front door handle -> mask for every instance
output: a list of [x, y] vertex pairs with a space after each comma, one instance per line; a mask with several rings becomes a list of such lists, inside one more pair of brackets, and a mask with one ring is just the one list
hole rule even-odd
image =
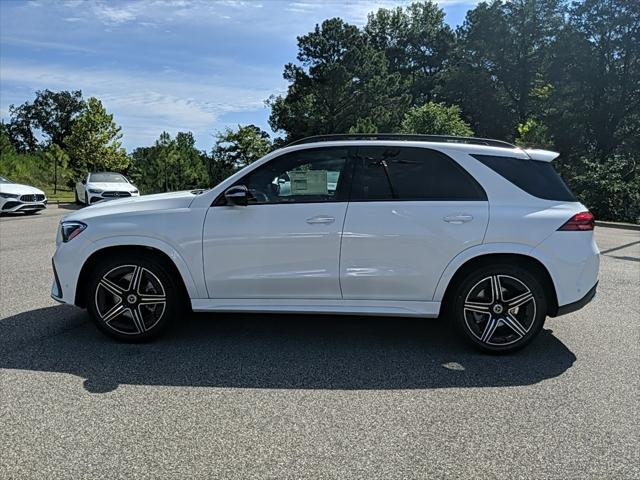
[[443, 217], [443, 220], [448, 223], [457, 224], [462, 224], [470, 221], [473, 220], [473, 216], [469, 215], [450, 215], [452, 216], [447, 216]]
[[330, 224], [334, 222], [336, 218], [332, 217], [323, 215], [318, 215], [313, 217], [306, 219], [306, 223], [311, 224]]

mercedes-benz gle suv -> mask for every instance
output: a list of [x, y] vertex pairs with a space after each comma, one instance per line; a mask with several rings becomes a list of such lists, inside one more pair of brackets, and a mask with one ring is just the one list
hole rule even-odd
[[508, 352], [525, 346], [539, 333], [547, 316], [558, 316], [581, 308], [595, 296], [600, 258], [593, 234], [594, 218], [566, 186], [551, 166], [558, 153], [541, 150], [525, 150], [501, 141], [472, 138], [380, 135], [310, 137], [267, 155], [206, 192], [180, 192], [121, 199], [74, 212], [61, 221], [57, 238], [52, 296], [59, 301], [87, 308], [100, 331], [122, 341], [142, 341], [156, 336], [187, 309], [199, 312], [281, 312], [431, 317], [451, 319], [466, 339], [485, 352]]

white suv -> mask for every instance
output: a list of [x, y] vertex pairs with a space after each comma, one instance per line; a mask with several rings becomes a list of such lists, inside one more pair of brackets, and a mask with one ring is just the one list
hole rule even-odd
[[467, 339], [484, 351], [505, 352], [525, 346], [540, 332], [546, 316], [558, 316], [581, 308], [595, 296], [600, 256], [593, 237], [594, 217], [576, 200], [549, 163], [559, 154], [541, 150], [524, 150], [502, 141], [471, 138], [393, 135], [333, 136], [305, 139], [271, 153], [207, 191], [179, 192], [116, 200], [73, 213], [62, 220], [53, 261], [55, 277], [51, 295], [57, 300], [87, 308], [99, 329], [120, 340], [140, 341], [157, 335], [187, 307], [198, 312], [252, 311], [434, 317], [446, 312]]

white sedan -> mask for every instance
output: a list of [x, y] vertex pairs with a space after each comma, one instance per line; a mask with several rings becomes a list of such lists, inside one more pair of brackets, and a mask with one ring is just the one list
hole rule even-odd
[[46, 208], [47, 202], [47, 197], [43, 191], [34, 187], [27, 185], [15, 183], [4, 177], [0, 176], [0, 213], [8, 213], [23, 212], [28, 214], [32, 214]]
[[102, 201], [135, 196], [139, 196], [139, 191], [128, 179], [119, 173], [107, 172], [97, 172], [95, 173], [90, 173], [81, 181], [76, 183], [75, 194], [76, 203], [81, 203], [89, 205]]

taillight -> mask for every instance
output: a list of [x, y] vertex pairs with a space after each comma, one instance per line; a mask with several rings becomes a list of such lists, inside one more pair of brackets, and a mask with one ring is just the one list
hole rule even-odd
[[575, 215], [570, 219], [562, 226], [557, 231], [590, 231], [594, 230], [594, 216], [589, 212], [582, 212]]

